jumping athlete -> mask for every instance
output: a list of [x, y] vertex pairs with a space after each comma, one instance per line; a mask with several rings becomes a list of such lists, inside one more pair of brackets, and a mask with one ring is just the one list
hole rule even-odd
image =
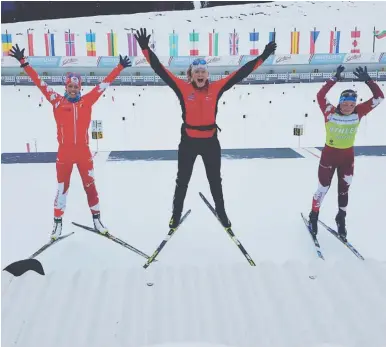
[[336, 82], [343, 79], [341, 75], [345, 68], [340, 64], [335, 75], [320, 90], [317, 95], [317, 99], [325, 120], [326, 136], [325, 148], [322, 151], [318, 172], [319, 185], [312, 201], [312, 209], [309, 215], [309, 221], [314, 235], [317, 235], [317, 226], [320, 206], [330, 186], [335, 170], [337, 170], [338, 180], [338, 202], [339, 210], [335, 218], [339, 234], [342, 239], [346, 241], [347, 233], [345, 220], [348, 201], [348, 194], [349, 188], [352, 182], [354, 169], [354, 147], [355, 138], [361, 119], [365, 116], [381, 103], [384, 98], [383, 94], [376, 82], [372, 80], [367, 72], [367, 68], [358, 67], [354, 73], [358, 81], [364, 81], [373, 93], [373, 97], [361, 104], [357, 105], [357, 93], [353, 90], [345, 90], [341, 93], [338, 107], [331, 105], [327, 99], [326, 95]]
[[176, 94], [181, 104], [183, 123], [181, 129], [181, 139], [178, 152], [178, 170], [173, 201], [173, 212], [169, 224], [170, 229], [177, 227], [180, 221], [184, 202], [196, 157], [201, 154], [205, 167], [207, 177], [215, 204], [216, 212], [224, 227], [230, 227], [231, 223], [226, 214], [221, 181], [221, 149], [217, 134], [218, 127], [216, 123], [217, 107], [219, 100], [223, 93], [245, 78], [262, 64], [276, 49], [276, 42], [270, 42], [265, 48], [264, 52], [225, 78], [214, 82], [209, 82], [208, 66], [204, 59], [195, 59], [187, 71], [188, 82], [179, 79], [163, 66], [149, 46], [150, 35], [146, 36], [146, 29], [141, 28], [135, 36], [147, 60], [153, 69]]
[[20, 50], [18, 45], [12, 47], [10, 56], [16, 58], [34, 83], [52, 105], [57, 128], [58, 151], [56, 165], [58, 188], [54, 204], [54, 225], [51, 235], [51, 239], [56, 240], [62, 233], [62, 217], [64, 213], [73, 165], [77, 165], [87, 197], [95, 228], [100, 232], [105, 234], [109, 231], [102, 223], [100, 218], [99, 199], [95, 184], [94, 176], [93, 159], [90, 151], [88, 131], [91, 120], [92, 107], [110, 84], [120, 73], [125, 68], [131, 66], [131, 62], [127, 56], [120, 56], [120, 63], [104, 80], [85, 95], [81, 95], [81, 77], [73, 73], [68, 73], [65, 82], [65, 92], [64, 96], [57, 93], [42, 80], [34, 69], [25, 60], [24, 49]]

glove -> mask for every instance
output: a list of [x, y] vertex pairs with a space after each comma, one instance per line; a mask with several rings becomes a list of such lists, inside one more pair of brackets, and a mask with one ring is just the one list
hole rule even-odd
[[147, 32], [146, 33], [146, 28], [142, 28], [141, 27], [140, 32], [137, 30], [135, 35], [134, 35], [141, 49], [148, 49], [149, 47], [149, 40], [151, 35], [146, 36]]
[[131, 61], [128, 56], [122, 57], [120, 54], [120, 65], [124, 66], [122, 67], [124, 68], [131, 67], [132, 65]]
[[339, 65], [337, 69], [336, 73], [334, 77], [339, 81], [342, 81], [344, 79], [341, 75], [341, 74], [345, 69], [346, 68], [342, 65]]
[[265, 61], [272, 53], [274, 53], [277, 47], [277, 44], [273, 41], [272, 41], [266, 45], [264, 50], [260, 57]]
[[20, 50], [20, 49], [17, 43], [16, 46], [12, 46], [11, 50], [9, 52], [9, 56], [10, 56], [16, 59], [21, 63], [21, 67], [24, 67], [30, 64], [27, 62], [25, 62], [25, 58], [24, 53], [25, 49]]
[[356, 82], [357, 81], [360, 81], [367, 82], [372, 80], [367, 71], [367, 67], [365, 65], [365, 69], [364, 71], [362, 67], [358, 67], [353, 73], [357, 78]]

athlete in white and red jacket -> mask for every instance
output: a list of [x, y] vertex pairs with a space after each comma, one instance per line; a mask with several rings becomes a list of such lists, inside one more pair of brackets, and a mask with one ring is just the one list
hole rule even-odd
[[77, 165], [87, 197], [95, 228], [102, 233], [108, 233], [107, 229], [102, 223], [100, 219], [99, 199], [95, 184], [94, 175], [93, 161], [89, 146], [88, 130], [91, 121], [92, 107], [124, 68], [131, 66], [130, 58], [120, 56], [120, 62], [104, 80], [85, 95], [81, 95], [81, 76], [69, 72], [66, 77], [64, 97], [57, 93], [42, 80], [34, 69], [25, 61], [24, 50], [20, 50], [17, 44], [10, 50], [10, 56], [16, 58], [29, 76], [53, 107], [53, 112], [57, 127], [58, 152], [56, 166], [58, 188], [54, 204], [54, 226], [50, 238], [55, 239], [61, 235], [62, 229], [62, 216], [65, 210], [67, 197], [73, 165]]

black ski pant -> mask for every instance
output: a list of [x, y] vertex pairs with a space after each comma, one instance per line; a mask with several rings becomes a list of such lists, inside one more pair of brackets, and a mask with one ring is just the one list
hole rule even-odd
[[225, 211], [222, 187], [221, 168], [221, 148], [217, 136], [210, 138], [193, 138], [183, 137], [179, 145], [178, 156], [178, 169], [175, 192], [173, 200], [173, 214], [182, 214], [183, 206], [194, 165], [197, 156], [201, 155], [205, 166], [207, 178], [209, 183], [211, 192], [217, 211]]

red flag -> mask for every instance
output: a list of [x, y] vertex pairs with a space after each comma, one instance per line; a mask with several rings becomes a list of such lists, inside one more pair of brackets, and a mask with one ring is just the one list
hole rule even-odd
[[355, 31], [351, 31], [351, 35], [352, 43], [351, 53], [360, 53], [359, 43], [360, 35], [360, 31], [358, 31], [355, 27]]

